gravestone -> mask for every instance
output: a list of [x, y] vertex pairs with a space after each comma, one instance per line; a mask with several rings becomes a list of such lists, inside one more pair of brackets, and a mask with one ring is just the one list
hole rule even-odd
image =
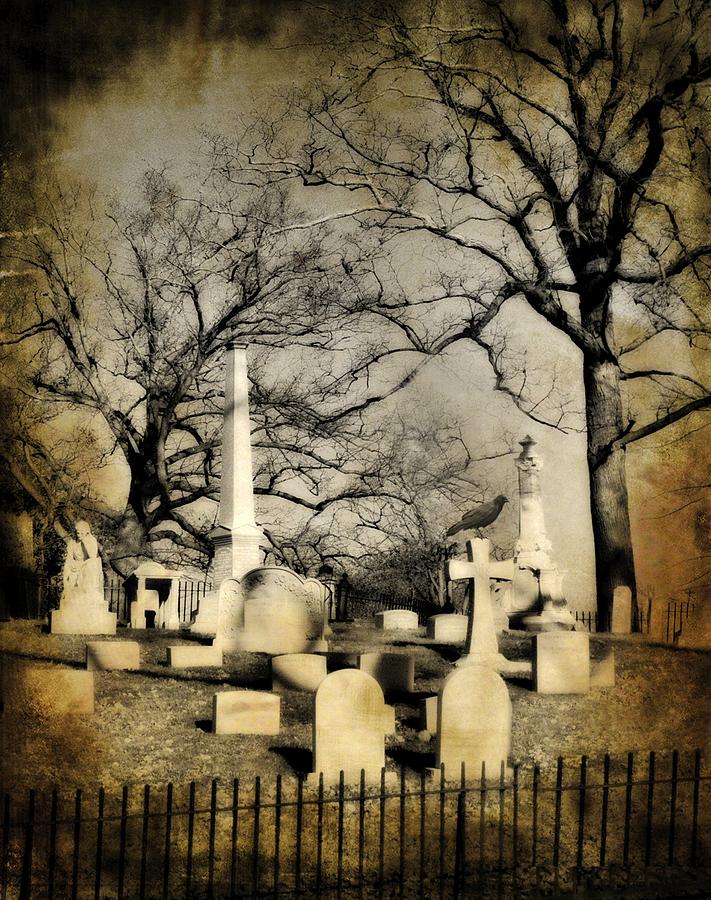
[[185, 644], [167, 647], [167, 666], [175, 668], [223, 667], [223, 655], [222, 648], [218, 645]]
[[502, 761], [506, 766], [511, 747], [512, 707], [507, 687], [501, 676], [487, 666], [468, 666], [454, 671], [447, 676], [438, 695], [438, 709], [436, 751], [436, 764], [439, 768], [444, 762], [446, 778], [454, 780], [460, 777], [462, 762], [465, 767], [465, 774], [468, 779], [480, 779], [484, 763], [487, 779], [499, 779]]
[[270, 566], [258, 568], [246, 573], [240, 583], [244, 600], [244, 629], [236, 629], [227, 637], [218, 638], [225, 650], [243, 650], [268, 653], [274, 655], [298, 653], [321, 652], [328, 650], [327, 642], [321, 637], [323, 626], [323, 609], [319, 595], [315, 596], [315, 588], [296, 573], [284, 567]]
[[547, 694], [586, 694], [590, 689], [590, 664], [589, 635], [583, 632], [541, 632], [534, 637], [533, 675], [535, 692]]
[[303, 654], [299, 653], [272, 657], [271, 663], [272, 687], [274, 691], [291, 690], [315, 692], [327, 674], [327, 662], [326, 657], [313, 654]]
[[237, 643], [244, 628], [244, 596], [241, 583], [235, 578], [226, 578], [219, 586], [217, 590], [217, 623], [215, 629], [215, 642], [227, 646]]
[[384, 734], [388, 736], [396, 734], [396, 715], [394, 706], [386, 704], [384, 707]]
[[399, 609], [383, 610], [375, 614], [375, 623], [377, 628], [381, 630], [417, 630], [419, 626], [418, 617], [417, 613], [411, 610]]
[[466, 640], [468, 627], [468, 616], [459, 614], [439, 614], [429, 618], [427, 622], [427, 636], [435, 640], [456, 643], [464, 642]]
[[359, 783], [363, 768], [367, 783], [378, 783], [385, 763], [384, 745], [385, 707], [383, 692], [377, 681], [365, 672], [348, 669], [329, 674], [320, 685], [315, 695], [313, 733], [314, 775], [323, 772], [324, 784], [337, 784], [341, 770], [347, 783]]
[[264, 692], [243, 690], [219, 692], [213, 695], [213, 734], [254, 734], [275, 735], [279, 733], [280, 725], [280, 697]]
[[52, 634], [115, 634], [117, 618], [116, 614], [109, 611], [108, 604], [104, 599], [103, 572], [98, 543], [87, 522], [79, 521], [76, 525], [76, 539], [68, 537], [66, 557], [63, 572], [63, 588], [58, 609], [50, 612], [50, 629]]
[[613, 649], [610, 649], [600, 660], [590, 660], [590, 688], [609, 688], [615, 686], [615, 654]]
[[632, 593], [629, 587], [621, 585], [614, 588], [613, 597], [611, 632], [615, 634], [627, 634], [631, 633], [632, 627]]
[[414, 692], [414, 684], [415, 660], [413, 654], [395, 653], [370, 652], [365, 654], [361, 654], [359, 658], [359, 668], [376, 679], [383, 691], [393, 691]]
[[436, 694], [435, 696], [427, 697], [421, 700], [419, 705], [420, 725], [420, 730], [425, 731], [433, 735], [437, 730], [438, 698]]
[[485, 665], [502, 672], [509, 666], [509, 661], [499, 652], [491, 598], [489, 567], [489, 539], [474, 539], [466, 541], [468, 561], [458, 560], [451, 560], [449, 564], [449, 576], [451, 580], [466, 580], [469, 603], [468, 627], [464, 651], [456, 665], [460, 667], [472, 665]]
[[0, 668], [0, 694], [5, 708], [21, 711], [31, 709], [37, 710], [43, 715], [86, 715], [94, 713], [94, 672], [53, 665], [16, 662], [9, 663], [3, 659], [3, 664]]
[[86, 668], [90, 671], [108, 671], [113, 670], [140, 669], [140, 654], [139, 643], [132, 641], [92, 641], [86, 643], [85, 654]]

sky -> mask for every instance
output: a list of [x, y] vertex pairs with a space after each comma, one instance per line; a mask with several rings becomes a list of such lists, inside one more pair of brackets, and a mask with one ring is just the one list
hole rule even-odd
[[[59, 169], [111, 196], [130, 197], [144, 169], [164, 164], [181, 171], [199, 147], [201, 129], [230, 133], [240, 114], [255, 103], [264, 107], [296, 85], [306, 83], [321, 61], [311, 48], [307, 17], [295, 13], [296, 4], [271, 2], [229, 3], [224, 0], [176, 0], [172, 2], [63, 0], [53, 4], [15, 0], [9, 4], [11, 27], [6, 30], [1, 74], [7, 87], [1, 123], [7, 148], [27, 154], [49, 152]], [[409, 390], [434, 407], [446, 401], [461, 424], [474, 452], [503, 425], [519, 441], [529, 432], [538, 443], [544, 462], [542, 486], [548, 528], [558, 566], [567, 573], [565, 584], [572, 607], [593, 608], [593, 566], [584, 435], [565, 435], [531, 422], [503, 396], [494, 394], [487, 362], [470, 350], [459, 348], [434, 364]], [[640, 550], [641, 584], [659, 577], [649, 536], [655, 529], [644, 517], [652, 485], [649, 451], [635, 449], [628, 453], [636, 537]], [[528, 318], [521, 325], [545, 342], [559, 340], [554, 351], [566, 376], [575, 381], [579, 366], [577, 355], [546, 326]], [[496, 469], [496, 491], [516, 499], [516, 472], [512, 455]], [[118, 471], [105, 490], [122, 492], [122, 474]], [[515, 501], [506, 512], [511, 526], [517, 512]]]

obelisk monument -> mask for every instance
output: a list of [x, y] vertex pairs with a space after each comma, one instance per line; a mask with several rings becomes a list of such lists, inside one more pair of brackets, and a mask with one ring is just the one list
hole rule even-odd
[[226, 363], [225, 396], [223, 414], [222, 467], [218, 524], [210, 535], [215, 547], [213, 582], [216, 589], [227, 578], [239, 579], [248, 571], [260, 565], [262, 560], [260, 545], [263, 536], [255, 521], [250, 417], [249, 412], [249, 389], [246, 348], [241, 344], [232, 341], [226, 347]]

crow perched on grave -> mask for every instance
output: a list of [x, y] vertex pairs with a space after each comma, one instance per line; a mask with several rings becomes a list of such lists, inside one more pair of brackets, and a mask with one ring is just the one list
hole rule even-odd
[[493, 523], [498, 517], [505, 503], [509, 502], [505, 495], [498, 495], [494, 500], [481, 504], [463, 515], [461, 520], [447, 530], [447, 536], [452, 536], [463, 530], [478, 529], [485, 527]]

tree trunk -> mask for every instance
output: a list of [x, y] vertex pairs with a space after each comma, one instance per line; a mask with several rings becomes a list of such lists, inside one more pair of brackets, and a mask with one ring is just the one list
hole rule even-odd
[[633, 602], [636, 595], [635, 574], [625, 467], [625, 454], [623, 448], [614, 449], [614, 442], [624, 430], [625, 420], [620, 391], [619, 370], [615, 362], [609, 360], [585, 363], [584, 376], [586, 399], [587, 443], [592, 521], [595, 549], [598, 622], [598, 629], [610, 628], [613, 592], [618, 585], [626, 585], [632, 590]]

